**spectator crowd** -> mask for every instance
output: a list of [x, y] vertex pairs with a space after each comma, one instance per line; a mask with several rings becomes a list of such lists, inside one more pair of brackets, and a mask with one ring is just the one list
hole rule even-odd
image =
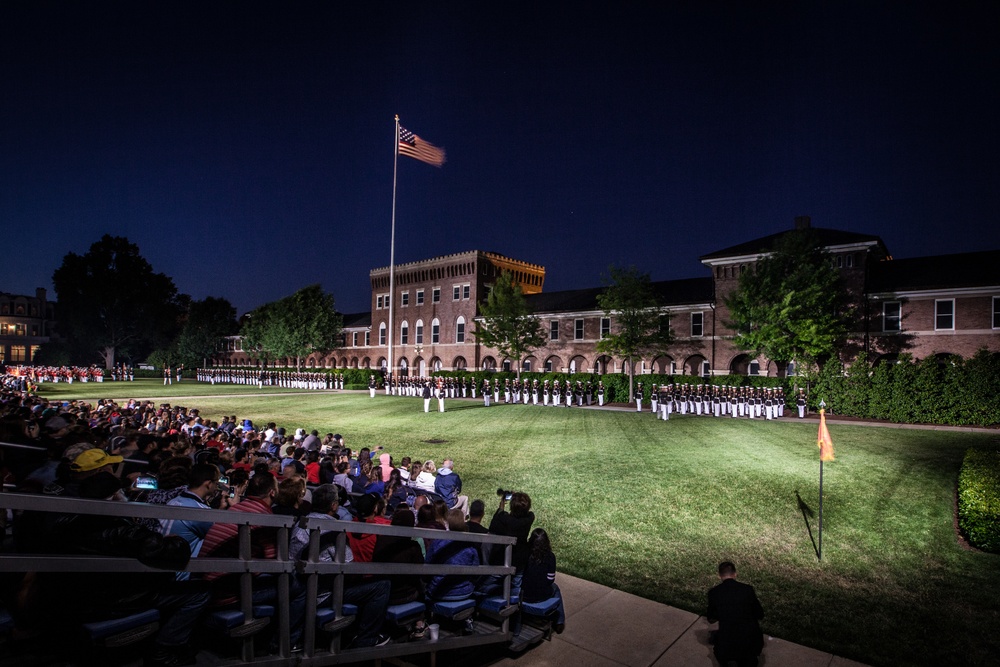
[[[146, 503], [296, 518], [288, 545], [290, 557], [329, 563], [337, 557], [337, 537], [346, 532], [345, 561], [455, 565], [504, 564], [504, 547], [448, 538], [447, 532], [489, 533], [514, 537], [512, 591], [527, 603], [558, 597], [554, 556], [546, 531], [535, 527], [530, 496], [521, 492], [499, 494], [497, 509], [485, 526], [486, 503], [464, 495], [460, 469], [453, 458], [430, 460], [397, 459], [380, 447], [352, 450], [340, 434], [254, 422], [231, 414], [216, 420], [203, 416], [198, 409], [148, 401], [51, 402], [24, 390], [10, 375], [0, 392], [0, 471], [6, 491], [59, 497]], [[44, 637], [51, 630], [149, 607], [159, 610], [162, 621], [144, 663], [153, 666], [192, 664], [205, 632], [203, 619], [210, 611], [238, 605], [239, 585], [236, 574], [186, 572], [190, 558], [236, 556], [237, 522], [135, 519], [65, 513], [28, 511], [0, 516], [9, 533], [3, 549], [25, 554], [126, 556], [164, 570], [161, 574], [20, 573], [3, 577], [0, 607], [10, 612], [20, 635]], [[399, 574], [385, 577], [349, 575], [344, 585], [343, 602], [358, 605], [358, 618], [351, 631], [352, 646], [363, 647], [424, 638], [428, 619], [419, 620], [400, 635], [383, 626], [387, 606], [412, 601], [448, 601], [502, 593], [502, 576]], [[306, 583], [294, 575], [288, 590], [292, 647], [301, 645], [306, 604]], [[439, 539], [352, 532], [346, 521], [441, 530]], [[255, 558], [277, 558], [279, 532], [255, 526], [252, 541]], [[273, 604], [279, 591], [276, 576], [257, 572], [253, 588], [254, 604]], [[329, 601], [334, 582], [321, 575], [320, 596]], [[553, 627], [560, 633], [566, 623], [560, 600]], [[319, 527], [319, 553], [309, 535]], [[475, 631], [471, 617], [462, 630]]]

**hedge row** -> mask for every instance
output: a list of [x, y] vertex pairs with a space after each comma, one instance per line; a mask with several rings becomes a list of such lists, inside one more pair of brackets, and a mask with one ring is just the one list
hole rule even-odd
[[881, 363], [872, 368], [862, 354], [846, 371], [838, 361], [831, 361], [822, 368], [817, 383], [812, 387], [810, 403], [816, 405], [822, 398], [832, 412], [863, 418], [888, 420], [901, 423], [923, 423], [988, 426], [1000, 423], [1000, 355], [982, 350], [968, 360], [955, 356], [944, 359], [931, 356], [915, 362], [909, 355], [901, 355], [898, 363]]
[[987, 551], [1000, 553], [1000, 451], [994, 451], [970, 449], [966, 453], [959, 477], [958, 492], [958, 512], [960, 529], [973, 546]]

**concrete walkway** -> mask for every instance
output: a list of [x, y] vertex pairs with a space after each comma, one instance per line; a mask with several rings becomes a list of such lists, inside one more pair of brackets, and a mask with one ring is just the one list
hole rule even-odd
[[[505, 657], [488, 664], [504, 667], [557, 667], [569, 665], [575, 667], [719, 667], [708, 641], [709, 631], [715, 628], [704, 617], [564, 574], [559, 573], [557, 578], [564, 600], [567, 616], [566, 631], [514, 658]], [[772, 637], [767, 637], [760, 663], [761, 667], [865, 667], [861, 663]], [[438, 661], [439, 666], [447, 665], [447, 655], [441, 654]]]

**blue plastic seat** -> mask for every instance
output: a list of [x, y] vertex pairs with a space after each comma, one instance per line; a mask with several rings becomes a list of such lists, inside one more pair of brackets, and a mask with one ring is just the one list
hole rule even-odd
[[317, 627], [324, 632], [333, 633], [339, 632], [348, 627], [354, 622], [358, 612], [358, 607], [353, 604], [343, 604], [341, 617], [336, 617], [333, 607], [324, 607], [317, 610], [316, 621]]
[[475, 601], [471, 598], [454, 601], [437, 601], [433, 602], [432, 611], [435, 615], [457, 621], [461, 621], [471, 617], [475, 610]]
[[108, 647], [118, 647], [133, 644], [143, 640], [155, 634], [159, 628], [160, 612], [154, 608], [119, 618], [91, 622], [83, 624], [82, 628], [85, 634], [93, 644]]
[[385, 616], [386, 620], [398, 626], [406, 625], [421, 618], [426, 610], [426, 606], [423, 602], [414, 601], [387, 607]]
[[223, 633], [227, 636], [234, 638], [240, 638], [249, 636], [259, 632], [270, 623], [271, 618], [275, 615], [275, 607], [268, 605], [257, 605], [252, 608], [253, 618], [247, 620], [243, 612], [238, 609], [223, 609], [210, 612], [206, 618], [206, 625]]
[[519, 597], [516, 595], [512, 595], [510, 601], [502, 596], [492, 596], [484, 598], [478, 603], [477, 607], [480, 612], [490, 617], [501, 619], [512, 615], [518, 611], [519, 607]]
[[538, 617], [543, 617], [547, 616], [556, 610], [560, 601], [560, 597], [554, 597], [538, 602], [522, 602], [520, 606], [523, 613], [527, 615]]

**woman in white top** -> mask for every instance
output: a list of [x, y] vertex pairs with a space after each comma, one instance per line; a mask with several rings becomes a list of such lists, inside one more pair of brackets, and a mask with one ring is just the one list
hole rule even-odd
[[422, 470], [414, 482], [411, 474], [411, 485], [420, 490], [430, 492], [435, 492], [435, 477], [436, 467], [432, 459], [425, 462]]

